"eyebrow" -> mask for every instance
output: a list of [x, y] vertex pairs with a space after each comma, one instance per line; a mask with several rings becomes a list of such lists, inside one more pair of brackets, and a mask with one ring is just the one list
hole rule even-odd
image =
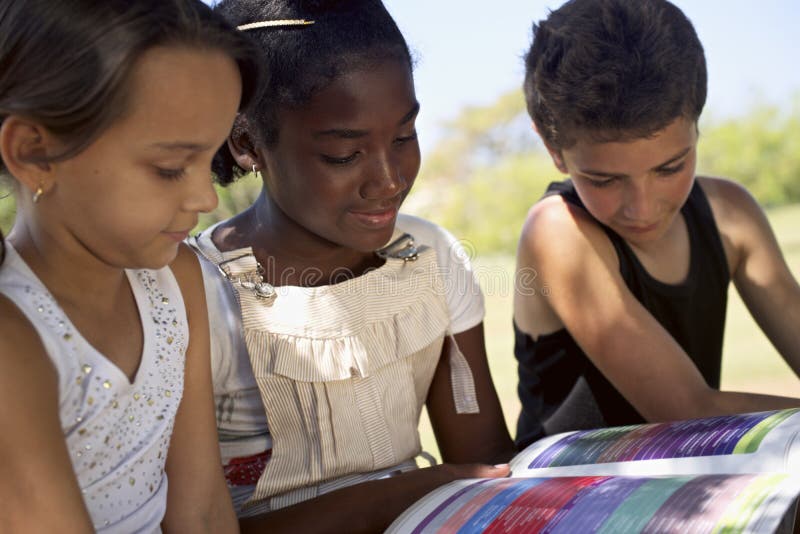
[[[684, 149], [666, 161], [659, 164], [652, 168], [651, 170], [657, 170], [667, 166], [679, 160], [688, 154], [692, 147], [691, 146]], [[624, 178], [628, 176], [624, 174], [610, 173], [588, 169], [580, 169], [580, 173], [607, 178]]]
[[175, 142], [160, 142], [152, 143], [149, 147], [161, 150], [176, 151], [186, 151], [199, 152], [207, 150], [211, 148], [211, 146], [197, 143], [177, 141]]
[[[333, 128], [331, 129], [315, 132], [313, 135], [314, 138], [327, 137], [334, 137], [348, 139], [354, 139], [364, 137], [370, 133], [366, 130], [357, 130], [345, 128]], [[415, 102], [410, 111], [403, 116], [397, 124], [400, 126], [407, 124], [414, 119], [420, 110], [420, 106], [419, 102]]]

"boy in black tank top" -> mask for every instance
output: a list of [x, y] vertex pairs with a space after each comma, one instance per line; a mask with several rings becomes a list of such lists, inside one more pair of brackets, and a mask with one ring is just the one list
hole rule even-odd
[[571, 0], [534, 27], [534, 41], [526, 57], [525, 92], [529, 113], [558, 170], [572, 179], [552, 184], [528, 214], [519, 244], [514, 308], [515, 354], [519, 363], [519, 393], [522, 404], [516, 443], [522, 447], [544, 434], [583, 428], [698, 417], [799, 406], [800, 399], [718, 391], [728, 284], [732, 279], [753, 316], [796, 374], [800, 376], [800, 287], [791, 274], [761, 208], [742, 187], [726, 179], [695, 177], [697, 122], [707, 96], [704, 51], [690, 22], [678, 8], [664, 0]]

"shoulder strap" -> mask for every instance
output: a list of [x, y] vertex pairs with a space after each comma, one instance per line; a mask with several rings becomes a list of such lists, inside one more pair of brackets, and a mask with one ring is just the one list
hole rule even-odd
[[226, 334], [221, 334], [220, 325], [209, 325], [211, 335], [218, 338], [235, 354], [241, 352], [248, 353], [244, 343], [244, 331], [241, 307], [237, 292], [224, 273], [213, 259], [208, 256], [197, 241], [197, 237], [191, 237], [185, 241], [197, 254], [204, 276], [204, 285], [208, 294], [207, 299], [209, 303], [213, 300], [224, 312]]

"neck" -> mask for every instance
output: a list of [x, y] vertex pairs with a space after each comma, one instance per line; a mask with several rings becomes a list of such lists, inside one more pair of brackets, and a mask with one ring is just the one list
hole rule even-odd
[[18, 218], [8, 240], [26, 263], [56, 299], [62, 307], [89, 307], [96, 310], [103, 308], [113, 311], [117, 304], [115, 297], [128, 290], [124, 269], [107, 264], [95, 256], [71, 235], [57, 235], [44, 231], [36, 224]]
[[275, 286], [295, 285], [308, 287], [326, 285], [359, 276], [383, 263], [374, 253], [350, 249], [324, 239], [310, 232], [285, 215], [263, 190], [252, 206], [220, 227], [212, 237], [219, 250], [225, 251], [248, 247], [252, 248], [256, 258], [265, 269], [264, 280]]

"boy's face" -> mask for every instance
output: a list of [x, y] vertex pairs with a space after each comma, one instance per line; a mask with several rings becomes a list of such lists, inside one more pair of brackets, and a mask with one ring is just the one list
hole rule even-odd
[[612, 229], [631, 244], [643, 246], [656, 244], [671, 228], [693, 185], [695, 174], [697, 131], [696, 122], [681, 117], [651, 137], [622, 142], [601, 142], [581, 141], [559, 153], [550, 151], [558, 169], [572, 177], [577, 192], [589, 213], [599, 221]]

